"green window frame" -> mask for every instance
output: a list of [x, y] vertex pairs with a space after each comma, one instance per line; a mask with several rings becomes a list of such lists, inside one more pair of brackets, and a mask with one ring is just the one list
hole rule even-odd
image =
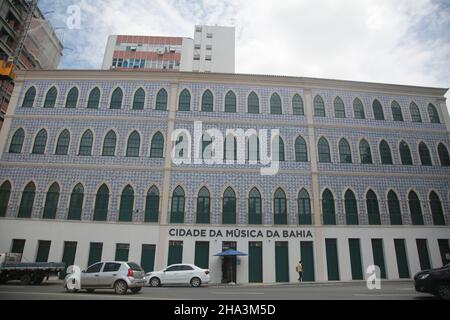
[[229, 90], [226, 95], [225, 98], [225, 107], [224, 111], [227, 113], [236, 113], [237, 109], [236, 94], [231, 90]]
[[159, 221], [160, 199], [160, 195], [159, 190], [154, 184], [148, 191], [146, 197], [145, 212], [145, 216], [144, 221], [150, 223], [155, 223]]
[[321, 137], [318, 142], [318, 148], [319, 158], [319, 162], [324, 163], [331, 163], [331, 159], [330, 148], [328, 141], [325, 137]]
[[403, 122], [404, 121], [402, 111], [400, 106], [398, 102], [394, 100], [393, 102], [392, 100], [391, 107], [393, 119], [395, 121]]
[[136, 131], [134, 131], [129, 135], [127, 143], [126, 157], [139, 157], [140, 149], [140, 143], [141, 141], [139, 133]]
[[252, 188], [250, 192], [249, 191], [248, 206], [248, 224], [254, 225], [258, 225], [262, 224], [262, 205], [261, 194], [257, 188]]
[[263, 283], [263, 250], [262, 246], [263, 246], [262, 242], [258, 242], [248, 241], [248, 279], [249, 283]]
[[325, 189], [322, 194], [322, 205], [323, 221], [323, 225], [336, 225], [336, 217], [335, 204], [334, 197], [332, 193], [329, 189]]
[[347, 225], [358, 225], [359, 223], [359, 217], [358, 212], [357, 201], [354, 193], [352, 190], [348, 189], [345, 194], [344, 197], [344, 204], [345, 208], [346, 220]]
[[168, 261], [167, 265], [169, 266], [173, 264], [177, 264], [182, 263], [183, 257], [183, 241], [176, 241], [170, 240], [169, 243], [168, 257]]
[[376, 120], [385, 120], [383, 109], [383, 108], [380, 102], [376, 99], [375, 99], [372, 104], [372, 107], [375, 121]]
[[11, 194], [11, 184], [7, 179], [0, 187], [0, 217], [5, 217], [7, 213]]
[[55, 181], [49, 188], [47, 192], [46, 197], [42, 218], [45, 219], [55, 219], [57, 214], [59, 200], [60, 190], [60, 186]]
[[33, 182], [29, 182], [23, 190], [18, 213], [18, 218], [31, 218], [34, 207], [34, 203], [36, 190], [35, 184]]
[[432, 216], [433, 224], [436, 225], [446, 225], [445, 221], [443, 209], [441, 201], [439, 197], [436, 192], [432, 191], [429, 196], [429, 200], [430, 208]]
[[212, 92], [210, 90], [206, 90], [203, 94], [202, 96], [201, 107], [201, 111], [204, 112], [213, 112], [213, 108], [214, 100]]
[[22, 107], [25, 108], [32, 108], [34, 105], [36, 94], [36, 88], [33, 86], [26, 91], [22, 104]]
[[355, 98], [353, 102], [353, 106], [354, 116], [355, 119], [364, 119], [366, 118], [363, 104], [359, 98]]
[[345, 138], [342, 138], [339, 143], [339, 150], [340, 162], [343, 163], [352, 163], [352, 157], [351, 150], [350, 146], [348, 142]]
[[292, 106], [293, 114], [296, 115], [304, 115], [304, 104], [302, 99], [300, 95], [299, 94], [295, 94], [292, 99]]
[[47, 91], [46, 96], [44, 102], [44, 108], [54, 108], [55, 106], [58, 92], [56, 88], [56, 87], [53, 86]]
[[102, 151], [102, 156], [115, 156], [116, 148], [117, 137], [116, 133], [112, 130], [110, 130], [106, 135], [104, 139]]
[[156, 250], [156, 245], [154, 244], [142, 244], [141, 257], [141, 262], [140, 264], [142, 268], [143, 268], [145, 272], [150, 272], [154, 271], [155, 254]]
[[63, 254], [62, 261], [66, 266], [66, 270], [60, 272], [59, 276], [60, 280], [64, 279], [67, 273], [66, 272], [68, 267], [74, 264], [76, 255], [77, 246], [77, 242], [69, 241], [65, 241], [64, 244]]
[[51, 245], [51, 241], [47, 241], [39, 240], [38, 243], [38, 248], [36, 257], [35, 262], [48, 262], [49, 253]]
[[84, 200], [84, 188], [82, 184], [78, 183], [72, 190], [70, 197], [70, 199], [67, 219], [70, 220], [81, 220]]
[[190, 93], [187, 89], [183, 89], [181, 93], [180, 92], [178, 109], [180, 111], [190, 111], [191, 98], [191, 94]]
[[419, 154], [422, 166], [432, 166], [432, 164], [431, 155], [428, 147], [424, 142], [420, 142], [419, 147]]
[[272, 144], [272, 152], [274, 152], [274, 160], [277, 161], [285, 161], [285, 147], [283, 139], [279, 136], [278, 137], [278, 154], [275, 152], [273, 151], [276, 151], [276, 145], [277, 141], [275, 140], [276, 138], [274, 140]]
[[194, 264], [199, 267], [205, 269], [209, 269], [209, 241], [196, 241], [195, 244], [195, 253]]
[[89, 253], [88, 262], [87, 266], [89, 267], [90, 266], [101, 261], [102, 259], [103, 243], [101, 242], [90, 242], [89, 249]]
[[327, 264], [327, 272], [328, 280], [331, 281], [336, 281], [340, 280], [339, 269], [337, 239], [332, 239], [326, 238], [325, 241], [326, 256]]
[[411, 217], [411, 221], [413, 225], [423, 225], [424, 223], [420, 200], [416, 193], [414, 191], [410, 191], [409, 195], [408, 196], [408, 200]]
[[447, 148], [443, 143], [439, 143], [438, 148], [438, 155], [440, 160], [441, 166], [446, 166], [446, 167], [450, 166], [450, 160], [449, 153]]
[[173, 223], [184, 223], [185, 215], [185, 194], [184, 189], [180, 186], [178, 186], [173, 192], [171, 202], [171, 217], [170, 222]]
[[104, 183], [98, 190], [96, 195], [94, 209], [94, 215], [93, 220], [96, 221], [107, 221], [109, 202], [109, 189]]
[[259, 99], [258, 95], [254, 92], [252, 91], [249, 95], [247, 101], [247, 105], [248, 113], [254, 114], [258, 114], [260, 113], [259, 106]]
[[283, 189], [279, 188], [275, 191], [273, 203], [274, 213], [274, 224], [277, 225], [287, 225], [287, 202], [286, 195]]
[[410, 277], [410, 273], [408, 265], [408, 261], [405, 242], [405, 239], [394, 239], [394, 245], [396, 256], [397, 263], [397, 267], [400, 279], [409, 279]]
[[158, 92], [156, 98], [156, 102], [155, 109], [158, 110], [163, 111], [167, 110], [168, 100], [168, 95], [167, 91], [163, 88], [161, 88]]
[[346, 118], [345, 105], [343, 101], [340, 97], [337, 96], [334, 100], [334, 105], [335, 117], [338, 118]]
[[298, 217], [299, 225], [311, 225], [312, 223], [311, 202], [310, 196], [307, 190], [303, 188], [299, 193], [298, 200]]
[[236, 194], [232, 187], [228, 187], [224, 192], [222, 202], [223, 213], [222, 214], [222, 224], [236, 224], [236, 214], [237, 216], [236, 207]]
[[64, 129], [60, 134], [57, 141], [57, 147], [56, 145], [55, 155], [67, 155], [68, 153], [70, 142], [70, 134], [68, 130], [66, 129]]
[[388, 199], [388, 210], [390, 218], [390, 221], [391, 225], [403, 225], [402, 218], [400, 202], [396, 193], [392, 190], [390, 190], [387, 197]]
[[436, 108], [433, 104], [430, 103], [428, 106], [428, 112], [431, 124], [432, 123], [440, 123], [440, 120], [439, 115]]
[[420, 111], [418, 105], [413, 102], [411, 102], [410, 105], [410, 111], [412, 122], [414, 122], [418, 123], [422, 122], [422, 119]]
[[380, 275], [382, 279], [386, 279], [386, 270], [384, 254], [383, 243], [383, 239], [371, 239], [373, 257], [374, 265], [378, 266], [380, 269]]
[[392, 165], [393, 163], [392, 155], [390, 147], [388, 143], [384, 140], [383, 139], [380, 143], [379, 148], [381, 163], [385, 165]]
[[97, 87], [96, 87], [92, 89], [89, 94], [87, 106], [88, 109], [98, 109], [99, 106], [101, 93], [99, 88]]
[[306, 142], [301, 136], [298, 136], [295, 141], [295, 158], [296, 162], [308, 162], [308, 154]]
[[117, 243], [116, 246], [115, 257], [115, 261], [121, 261], [125, 262], [128, 261], [129, 257], [129, 251], [130, 245], [126, 243]]
[[282, 104], [280, 96], [276, 93], [273, 93], [270, 99], [270, 113], [272, 114], [276, 114], [281, 115], [282, 113]]
[[405, 141], [401, 141], [399, 145], [399, 149], [401, 161], [402, 165], [413, 165], [412, 157], [410, 149], [408, 145]]
[[360, 243], [360, 239], [350, 238], [348, 240], [349, 246], [350, 262], [351, 266], [352, 280], [362, 280], [364, 279], [363, 275], [362, 264], [361, 252]]
[[46, 130], [45, 129], [41, 129], [37, 134], [35, 139], [32, 151], [32, 154], [44, 154], [46, 148], [48, 135]]
[[419, 259], [420, 265], [420, 269], [423, 270], [427, 270], [431, 269], [431, 266], [429, 253], [428, 248], [427, 239], [416, 239], [416, 243]]
[[363, 140], [361, 140], [359, 145], [360, 157], [361, 164], [371, 164], [373, 163], [370, 145], [369, 144], [364, 138]]
[[276, 282], [289, 282], [289, 249], [287, 241], [275, 241], [275, 277]]
[[88, 129], [83, 134], [80, 143], [78, 156], [90, 156], [92, 155], [93, 139], [93, 135], [92, 131]]
[[17, 253], [21, 254], [23, 253], [26, 241], [25, 239], [12, 239], [12, 243], [10, 252], [13, 253]]
[[369, 223], [369, 225], [381, 225], [381, 220], [379, 206], [378, 198], [374, 191], [373, 190], [369, 190], [366, 194], [366, 202], [367, 212]]
[[72, 87], [69, 91], [66, 100], [65, 108], [76, 108], [78, 103], [79, 93], [79, 91], [77, 87]]
[[20, 128], [18, 129], [17, 129], [12, 137], [9, 150], [9, 153], [18, 154], [20, 154], [22, 151], [25, 135], [24, 129]]
[[211, 203], [210, 194], [209, 190], [205, 187], [202, 187], [199, 192], [198, 194], [197, 201], [196, 222], [196, 223], [201, 224], [209, 224], [210, 222], [211, 208]]
[[140, 89], [137, 89], [134, 95], [133, 100], [132, 110], [142, 110], [144, 109], [145, 101], [145, 96], [146, 96], [145, 92], [142, 88], [138, 88]]
[[314, 116], [317, 117], [326, 117], [325, 105], [323, 100], [321, 96], [320, 95], [316, 95], [313, 102], [314, 106]]
[[133, 188], [129, 185], [128, 185], [123, 189], [120, 200], [119, 215], [119, 221], [122, 222], [132, 222], [133, 220], [134, 198], [134, 192]]
[[164, 156], [164, 138], [161, 132], [157, 131], [153, 136], [151, 143], [150, 158], [163, 158]]
[[113, 92], [111, 96], [110, 105], [110, 109], [121, 109], [122, 105], [123, 97], [123, 93], [122, 89], [118, 87]]

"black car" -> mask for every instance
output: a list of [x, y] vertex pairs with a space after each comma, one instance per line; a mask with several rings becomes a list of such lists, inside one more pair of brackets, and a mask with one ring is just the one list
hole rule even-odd
[[446, 300], [450, 300], [450, 263], [440, 268], [425, 270], [417, 273], [414, 277], [416, 291], [421, 292], [429, 293], [437, 296], [441, 298]]

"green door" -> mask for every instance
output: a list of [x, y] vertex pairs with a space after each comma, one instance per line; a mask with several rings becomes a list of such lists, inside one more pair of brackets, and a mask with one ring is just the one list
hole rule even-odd
[[205, 269], [209, 269], [209, 242], [200, 241], [196, 241], [195, 246], [195, 259], [194, 264], [199, 267]]
[[248, 270], [249, 272], [249, 283], [263, 283], [263, 269], [262, 246], [262, 242], [249, 242], [248, 258], [249, 264]]
[[183, 242], [181, 241], [169, 241], [168, 263], [168, 266], [173, 264], [182, 263], [183, 247]]
[[362, 263], [361, 254], [360, 243], [360, 239], [349, 239], [349, 246], [350, 258], [352, 275], [352, 279], [355, 280], [363, 280]]
[[156, 245], [148, 244], [143, 244], [142, 246], [141, 259], [141, 266], [144, 270], [145, 272], [149, 272], [154, 271], [154, 265], [155, 257]]
[[16, 253], [23, 254], [25, 244], [25, 240], [23, 239], [14, 239], [12, 240], [11, 253]]
[[450, 261], [447, 257], [450, 257], [450, 250], [449, 243], [449, 239], [438, 239], [438, 244], [442, 261], [443, 266], [449, 263]]
[[51, 242], [52, 241], [39, 241], [37, 254], [36, 258], [36, 262], [48, 262], [49, 250], [50, 250]]
[[383, 244], [382, 239], [373, 239], [371, 240], [372, 244], [373, 256], [374, 264], [378, 266], [380, 268], [381, 276], [382, 279], [386, 279], [386, 273], [384, 256], [383, 249]]
[[129, 249], [129, 244], [116, 244], [116, 248], [115, 259], [117, 261], [128, 261]]
[[100, 262], [102, 258], [102, 251], [103, 243], [97, 242], [91, 242], [90, 245], [88, 261], [88, 266], [90, 266], [97, 262]]
[[289, 270], [288, 247], [288, 242], [276, 242], [275, 245], [275, 256], [276, 282], [289, 282]]
[[303, 267], [303, 281], [315, 281], [314, 262], [314, 257], [313, 242], [311, 241], [302, 241], [301, 243], [300, 241], [301, 259]]
[[73, 242], [69, 241], [70, 242], [64, 242], [64, 248], [62, 262], [66, 264], [66, 268], [65, 270], [60, 272], [60, 279], [64, 279], [66, 275], [66, 271], [68, 267], [74, 264], [76, 252], [77, 244], [77, 242]]
[[328, 274], [328, 279], [329, 281], [336, 280], [340, 280], [339, 273], [338, 259], [337, 246], [337, 239], [325, 239], [326, 245], [327, 270]]
[[431, 265], [429, 255], [427, 243], [427, 239], [416, 239], [416, 243], [418, 252], [421, 270], [424, 270], [431, 269]]
[[394, 239], [395, 251], [396, 252], [397, 264], [400, 279], [401, 278], [410, 278], [410, 274], [408, 265], [406, 249], [405, 244], [405, 240], [403, 239]]

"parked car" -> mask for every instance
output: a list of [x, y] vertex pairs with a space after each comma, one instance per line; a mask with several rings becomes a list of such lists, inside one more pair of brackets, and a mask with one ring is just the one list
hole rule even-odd
[[450, 263], [440, 268], [425, 270], [417, 273], [414, 277], [416, 291], [421, 292], [429, 293], [437, 296], [441, 298], [446, 300], [450, 300]]
[[73, 285], [67, 286], [70, 280], [72, 285], [77, 281], [78, 274], [68, 274], [65, 279], [64, 286], [68, 292], [76, 292], [80, 289], [86, 289], [89, 292], [94, 292], [95, 289], [114, 289], [117, 294], [123, 295], [130, 289], [131, 292], [135, 294], [141, 291], [142, 288], [145, 284], [144, 279], [144, 270], [137, 264], [133, 262], [128, 262], [113, 261], [109, 262], [98, 262], [88, 267], [87, 270], [83, 270], [79, 276], [80, 283], [77, 287], [78, 289], [70, 289], [74, 287]]
[[154, 287], [158, 287], [162, 285], [171, 284], [189, 284], [193, 287], [198, 287], [204, 284], [209, 283], [210, 279], [210, 274], [209, 270], [201, 268], [192, 264], [173, 264], [162, 270], [153, 272], [150, 272], [145, 275], [145, 282], [150, 286]]

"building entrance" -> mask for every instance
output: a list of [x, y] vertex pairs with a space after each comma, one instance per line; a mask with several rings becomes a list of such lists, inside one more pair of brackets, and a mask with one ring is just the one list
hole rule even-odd
[[[223, 256], [222, 261], [222, 283], [229, 283], [231, 282], [236, 283], [236, 273], [237, 257], [235, 256]], [[237, 244], [236, 246], [236, 242], [223, 242], [222, 245], [222, 251], [225, 251], [231, 249], [236, 250]]]

